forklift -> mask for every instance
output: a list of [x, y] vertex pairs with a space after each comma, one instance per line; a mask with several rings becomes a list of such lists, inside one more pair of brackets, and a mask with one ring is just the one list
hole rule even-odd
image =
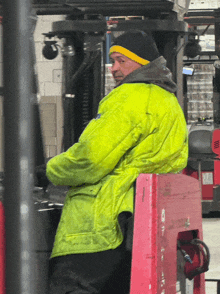
[[[202, 194], [202, 211], [204, 215], [211, 214], [217, 214], [220, 210], [219, 159], [219, 155], [216, 151], [219, 143], [220, 126], [219, 107], [220, 96], [219, 79], [219, 59], [220, 55], [219, 46], [220, 27], [219, 16], [219, 8], [213, 10], [205, 11], [201, 10], [189, 11], [185, 19], [189, 25], [188, 40], [185, 47], [185, 52], [184, 66], [194, 71], [190, 76], [184, 75], [185, 113], [189, 125], [191, 125], [189, 132], [189, 156], [188, 165], [184, 173], [198, 179], [200, 183]], [[214, 37], [213, 46], [209, 43], [202, 51], [200, 45], [202, 37], [206, 35], [210, 31]]]
[[[64, 129], [63, 152], [76, 142], [89, 120], [95, 117], [99, 102], [104, 97], [104, 86], [103, 69], [106, 62], [106, 32], [122, 32], [134, 28], [149, 32], [153, 35], [160, 52], [165, 58], [175, 81], [178, 85], [177, 97], [180, 104], [184, 109], [184, 102], [182, 73], [184, 40], [188, 27], [184, 19], [190, 1], [142, 0], [132, 1], [119, 0], [100, 1], [80, 0], [35, 0], [32, 6], [29, 0], [18, 0], [16, 5], [11, 1], [2, 1], [0, 8], [3, 12], [4, 46], [4, 111], [5, 155], [4, 178], [1, 188], [2, 200], [0, 204], [0, 258], [0, 294], [25, 293], [29, 294], [48, 293], [49, 258], [57, 225], [65, 197], [66, 187], [60, 188], [50, 185], [47, 190], [34, 187], [34, 167], [46, 162], [43, 150], [43, 142], [41, 134], [38, 105], [36, 101], [36, 75], [34, 71], [34, 63], [33, 42], [30, 28], [34, 30], [38, 15], [60, 14], [67, 15], [65, 20], [53, 23], [51, 32], [44, 32], [45, 42], [44, 55], [52, 59], [52, 49], [56, 44], [55, 37], [64, 39], [65, 56], [63, 56], [64, 74], [63, 93]], [[134, 225], [134, 239], [132, 252], [131, 283], [130, 294], [139, 293], [184, 294], [205, 294], [205, 282], [204, 273], [208, 270], [210, 255], [208, 248], [202, 240], [202, 218], [200, 184], [198, 180], [183, 174], [151, 175], [141, 175], [137, 179], [136, 187]], [[119, 20], [109, 22], [107, 17], [129, 15], [142, 16], [141, 19]], [[70, 54], [69, 48], [74, 49], [75, 54]]]

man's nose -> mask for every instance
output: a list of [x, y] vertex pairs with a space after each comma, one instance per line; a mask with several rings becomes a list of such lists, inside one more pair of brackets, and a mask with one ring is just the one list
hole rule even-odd
[[119, 68], [119, 63], [116, 61], [115, 61], [111, 68], [111, 71], [114, 72], [118, 70]]

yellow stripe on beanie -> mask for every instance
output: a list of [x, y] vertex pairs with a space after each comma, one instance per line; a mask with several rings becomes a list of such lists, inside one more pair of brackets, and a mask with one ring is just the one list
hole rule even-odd
[[151, 62], [147, 60], [140, 57], [134, 53], [127, 49], [121, 46], [117, 45], [113, 45], [110, 49], [109, 54], [110, 55], [114, 52], [120, 53], [124, 55], [134, 61], [142, 65], [146, 65], [150, 63]]

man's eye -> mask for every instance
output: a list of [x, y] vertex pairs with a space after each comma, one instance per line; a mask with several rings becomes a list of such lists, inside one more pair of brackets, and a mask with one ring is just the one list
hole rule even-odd
[[126, 61], [124, 60], [119, 60], [119, 63], [124, 63]]

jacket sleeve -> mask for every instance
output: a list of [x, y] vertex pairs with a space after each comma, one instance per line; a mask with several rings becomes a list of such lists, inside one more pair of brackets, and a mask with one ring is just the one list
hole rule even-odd
[[84, 184], [92, 184], [97, 182], [112, 171], [126, 151], [136, 144], [141, 133], [140, 126], [137, 122], [139, 120], [134, 118], [134, 114], [118, 105], [111, 110], [99, 114], [100, 118], [92, 120], [81, 135], [78, 143], [76, 143], [65, 152], [52, 158], [47, 165], [47, 176], [53, 184], [58, 185], [78, 186]]

